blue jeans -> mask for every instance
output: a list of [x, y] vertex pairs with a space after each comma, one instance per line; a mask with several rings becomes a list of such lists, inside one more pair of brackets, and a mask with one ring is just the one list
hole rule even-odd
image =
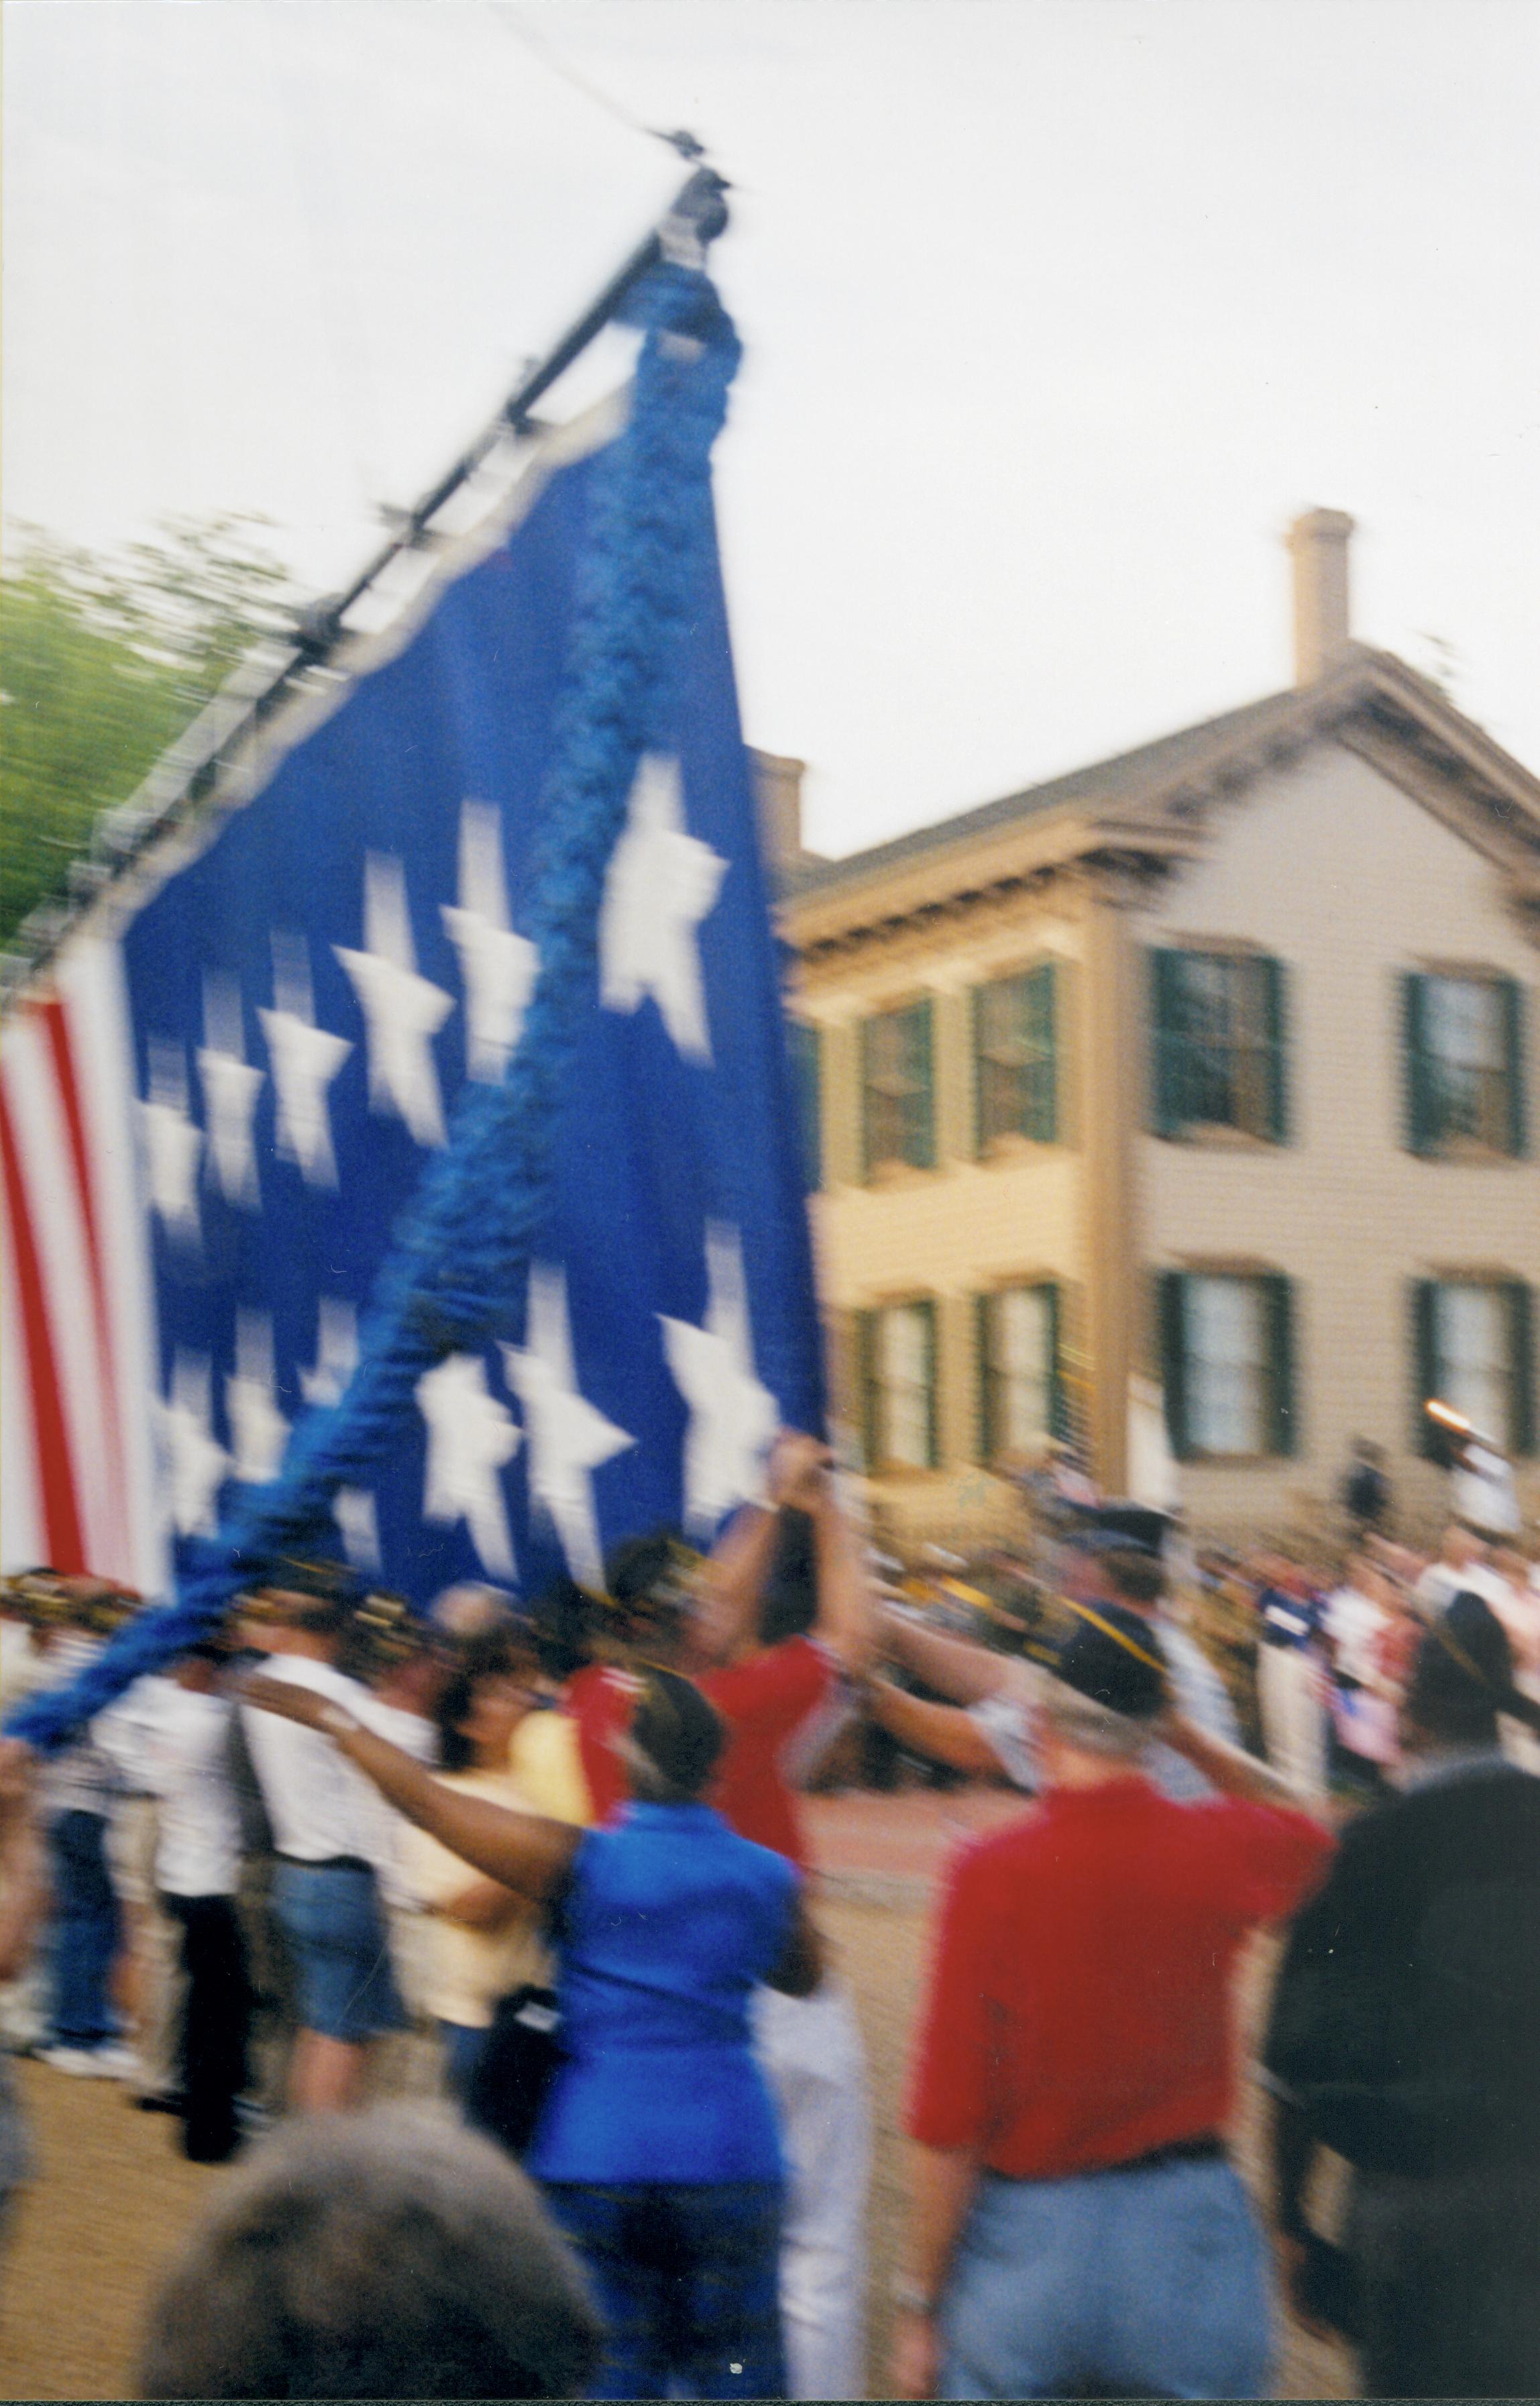
[[777, 2182], [614, 2187], [552, 2183], [544, 2189], [553, 2215], [582, 2258], [607, 2329], [606, 2357], [589, 2395], [597, 2399], [661, 2398], [784, 2398], [786, 2391], [778, 2291], [782, 2189]]
[[51, 2041], [58, 2045], [92, 2049], [116, 2037], [118, 2025], [109, 2002], [108, 1976], [121, 1939], [120, 1911], [106, 1860], [105, 1816], [91, 1811], [68, 1810], [55, 1815], [47, 1831], [53, 1899]]
[[440, 2019], [438, 2026], [445, 2049], [445, 2074], [450, 2095], [462, 2109], [466, 2106], [472, 2079], [489, 2035], [488, 2028], [469, 2026]]
[[1106, 2171], [1042, 2183], [983, 2175], [963, 2232], [942, 2311], [942, 2395], [950, 2399], [1058, 2397], [1081, 2395], [1245, 2398], [1267, 2395], [1271, 2334], [1265, 2243], [1241, 2182], [1226, 2161], [1217, 2158], [1174, 2160], [1144, 2170]]
[[291, 1949], [298, 1978], [298, 2018], [302, 2028], [359, 2046], [384, 2031], [403, 2027], [405, 2019], [393, 1975], [385, 1921], [373, 1873], [366, 1869], [302, 1864], [283, 1858], [277, 1864], [272, 1891], [274, 1911]]

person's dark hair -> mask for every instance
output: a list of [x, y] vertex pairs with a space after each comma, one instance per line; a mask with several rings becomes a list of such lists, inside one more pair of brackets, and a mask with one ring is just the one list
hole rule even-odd
[[575, 2266], [527, 2178], [497, 2146], [463, 2127], [396, 2106], [360, 2115], [312, 2116], [283, 2125], [221, 2192], [154, 2302], [140, 2367], [140, 2394], [148, 2398], [515, 2398], [584, 2396], [601, 2353], [601, 2327]]
[[1496, 1742], [1498, 1714], [1509, 1715], [1533, 1726], [1540, 1721], [1540, 1707], [1513, 1687], [1511, 1649], [1505, 1630], [1484, 1598], [1468, 1590], [1458, 1592], [1420, 1641], [1404, 1700], [1405, 1715], [1431, 1738], [1457, 1745], [1490, 1745]]
[[778, 1515], [775, 1550], [757, 1614], [760, 1643], [768, 1648], [810, 1631], [816, 1621], [818, 1606], [814, 1522], [812, 1516], [795, 1507], [783, 1507]]
[[358, 1577], [347, 1565], [331, 1561], [290, 1557], [274, 1562], [252, 1592], [259, 1618], [269, 1617], [284, 1626], [324, 1636], [344, 1636], [362, 1592]]
[[461, 1726], [473, 1707], [475, 1687], [481, 1679], [508, 1677], [518, 1670], [533, 1670], [537, 1661], [534, 1641], [516, 1627], [491, 1630], [465, 1642], [435, 1704], [434, 1719], [439, 1736], [441, 1767], [447, 1773], [460, 1773], [472, 1767], [474, 1748]]
[[565, 1573], [537, 1596], [531, 1613], [532, 1633], [543, 1671], [553, 1680], [565, 1681], [591, 1659], [594, 1625], [601, 1611], [599, 1602]]
[[1137, 1608], [1151, 1609], [1166, 1592], [1166, 1575], [1158, 1557], [1135, 1547], [1117, 1547], [1101, 1553], [1098, 1558], [1100, 1569], [1117, 1595]]
[[726, 1742], [727, 1729], [720, 1715], [692, 1681], [671, 1670], [651, 1669], [643, 1681], [627, 1737], [633, 1761], [633, 1784], [653, 1801], [687, 1802], [699, 1797], [710, 1782]]

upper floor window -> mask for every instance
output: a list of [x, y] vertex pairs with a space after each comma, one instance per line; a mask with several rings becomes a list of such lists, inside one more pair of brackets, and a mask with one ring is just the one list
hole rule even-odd
[[978, 1301], [982, 1457], [986, 1463], [1038, 1451], [1048, 1437], [1064, 1435], [1060, 1373], [1059, 1290], [1053, 1281], [1038, 1281], [979, 1296]]
[[1254, 1458], [1293, 1454], [1297, 1447], [1293, 1392], [1293, 1282], [1278, 1274], [1167, 1272], [1161, 1276], [1161, 1307], [1166, 1414], [1173, 1450], [1180, 1458]]
[[934, 1468], [938, 1460], [935, 1305], [930, 1298], [920, 1298], [859, 1314], [862, 1398], [868, 1470]]
[[1513, 980], [1497, 976], [1409, 973], [1403, 980], [1406, 1143], [1414, 1153], [1432, 1154], [1471, 1150], [1517, 1156], [1525, 1150], [1522, 1038], [1523, 989]]
[[1057, 1123], [1054, 965], [1047, 961], [1024, 973], [984, 984], [974, 989], [974, 1040], [978, 1145], [981, 1152], [998, 1137], [1018, 1136], [1047, 1144], [1055, 1140]]
[[1287, 1141], [1287, 1075], [1283, 964], [1267, 956], [1214, 951], [1159, 948], [1151, 955], [1155, 1132], [1173, 1138], [1208, 1129], [1227, 1129], [1275, 1143]]
[[1535, 1446], [1533, 1337], [1531, 1290], [1521, 1281], [1498, 1279], [1418, 1281], [1413, 1291], [1417, 1369], [1416, 1419], [1420, 1445], [1430, 1451], [1434, 1443], [1422, 1408], [1429, 1400], [1446, 1403], [1470, 1422], [1476, 1432], [1513, 1454], [1530, 1453]]
[[930, 1168], [935, 1163], [931, 1004], [928, 998], [868, 1018], [862, 1025], [862, 1114], [863, 1157], [866, 1175], [891, 1163]]
[[810, 1192], [817, 1190], [822, 1182], [822, 1139], [821, 1136], [822, 1085], [821, 1030], [814, 1025], [792, 1017], [786, 1021], [789, 1050], [798, 1111], [805, 1182]]

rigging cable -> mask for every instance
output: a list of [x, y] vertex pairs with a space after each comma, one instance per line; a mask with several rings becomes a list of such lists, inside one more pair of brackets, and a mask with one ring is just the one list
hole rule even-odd
[[663, 143], [690, 163], [706, 157], [705, 146], [685, 128], [670, 132], [648, 125], [558, 55], [544, 36], [535, 33], [514, 0], [482, 0], [492, 21], [525, 47], [552, 72], [615, 120], [634, 132]]

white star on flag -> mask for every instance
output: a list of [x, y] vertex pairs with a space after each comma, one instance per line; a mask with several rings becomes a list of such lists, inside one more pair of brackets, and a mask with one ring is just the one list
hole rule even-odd
[[266, 1484], [279, 1476], [290, 1425], [276, 1405], [275, 1381], [272, 1320], [267, 1313], [243, 1310], [237, 1314], [236, 1369], [225, 1380], [225, 1409], [233, 1445], [233, 1477], [245, 1483]]
[[346, 1487], [337, 1489], [332, 1499], [332, 1515], [342, 1537], [346, 1558], [352, 1567], [364, 1573], [376, 1573], [383, 1567], [375, 1495], [368, 1489]]
[[628, 822], [610, 860], [600, 914], [600, 1000], [610, 1010], [635, 1012], [647, 994], [654, 996], [670, 1035], [680, 1053], [708, 1062], [712, 1057], [697, 930], [715, 901], [728, 864], [723, 856], [686, 831], [678, 759], [671, 756], [644, 754], [639, 764], [629, 802]]
[[270, 1054], [276, 1104], [276, 1148], [280, 1157], [296, 1164], [310, 1184], [336, 1186], [337, 1173], [332, 1137], [328, 1088], [353, 1050], [352, 1042], [315, 1026], [309, 968], [304, 939], [274, 932], [275, 1008], [257, 1012]]
[[335, 946], [334, 953], [352, 984], [366, 1019], [370, 1108], [377, 1113], [397, 1112], [418, 1145], [443, 1144], [445, 1133], [437, 1073], [430, 1041], [454, 1007], [452, 997], [418, 974], [402, 864], [396, 856], [370, 852], [366, 857], [364, 893], [364, 952]]
[[204, 1094], [209, 1154], [217, 1185], [228, 1204], [247, 1209], [260, 1209], [261, 1194], [253, 1139], [253, 1114], [265, 1072], [246, 1063], [239, 991], [233, 980], [209, 975], [205, 984], [205, 1043], [196, 1055]]
[[170, 1236], [193, 1244], [201, 1242], [202, 1230], [197, 1182], [205, 1137], [189, 1117], [185, 1060], [180, 1048], [152, 1040], [149, 1050], [149, 1096], [135, 1106], [145, 1155], [151, 1207]]
[[776, 1400], [756, 1376], [740, 1234], [730, 1227], [712, 1223], [707, 1229], [708, 1305], [703, 1327], [659, 1314], [670, 1371], [691, 1410], [685, 1454], [685, 1519], [692, 1530], [710, 1534], [735, 1504], [763, 1498], [766, 1458], [780, 1426]]
[[318, 1298], [316, 1362], [312, 1368], [299, 1368], [301, 1393], [307, 1405], [330, 1407], [339, 1402], [351, 1378], [359, 1354], [356, 1315], [353, 1305], [346, 1300], [323, 1295]]
[[153, 1398], [154, 1422], [163, 1454], [169, 1505], [174, 1526], [181, 1536], [214, 1536], [218, 1526], [216, 1498], [230, 1471], [230, 1457], [212, 1433], [210, 1366], [206, 1356], [178, 1349], [174, 1361], [169, 1399]]
[[418, 1380], [415, 1394], [428, 1429], [428, 1450], [422, 1518], [445, 1524], [464, 1519], [484, 1568], [498, 1578], [513, 1579], [516, 1568], [506, 1508], [499, 1474], [521, 1443], [521, 1433], [503, 1405], [488, 1392], [481, 1357], [459, 1352], [448, 1357]]
[[500, 814], [492, 805], [467, 800], [461, 807], [459, 856], [459, 906], [441, 905], [443, 919], [459, 955], [467, 1004], [467, 1075], [479, 1081], [499, 1081], [518, 1039], [539, 964], [536, 945], [511, 931], [502, 854]]
[[551, 1516], [572, 1578], [588, 1585], [602, 1584], [602, 1562], [592, 1490], [591, 1471], [637, 1441], [582, 1396], [575, 1380], [564, 1272], [559, 1266], [536, 1262], [530, 1269], [525, 1348], [502, 1347], [509, 1381], [520, 1399], [529, 1444], [528, 1475], [530, 1493]]

